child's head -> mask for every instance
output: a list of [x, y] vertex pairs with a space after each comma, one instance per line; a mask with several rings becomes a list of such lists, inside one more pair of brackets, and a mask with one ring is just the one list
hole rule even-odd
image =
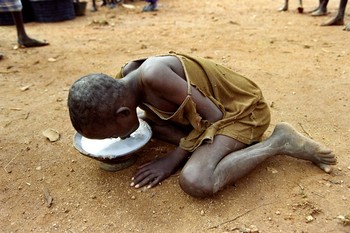
[[121, 82], [111, 77], [104, 74], [89, 74], [77, 80], [72, 86], [69, 91], [68, 100], [68, 105], [71, 122], [76, 130], [83, 135], [90, 138], [96, 138], [121, 137], [128, 136], [132, 131], [137, 130], [138, 122], [133, 113], [129, 108], [122, 105], [123, 99], [125, 99], [125, 85]]

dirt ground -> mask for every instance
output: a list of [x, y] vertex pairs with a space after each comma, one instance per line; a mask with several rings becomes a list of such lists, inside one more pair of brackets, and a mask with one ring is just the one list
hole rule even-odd
[[[16, 32], [13, 26], [0, 26], [0, 51], [6, 55], [0, 62], [0, 190], [0, 232], [267, 232], [350, 232], [350, 150], [348, 144], [350, 138], [349, 95], [350, 81], [350, 51], [349, 42], [350, 32], [342, 31], [342, 26], [326, 27], [318, 26], [336, 13], [339, 1], [330, 1], [328, 9], [330, 14], [321, 18], [297, 13], [297, 1], [290, 1], [290, 11], [282, 13], [276, 10], [283, 2], [268, 0], [240, 1], [224, 0], [218, 1], [190, 0], [184, 1], [160, 0], [158, 13], [140, 13], [145, 2], [139, 1], [131, 3], [136, 9], [130, 9], [120, 6], [114, 9], [100, 8], [98, 12], [87, 11], [86, 15], [73, 20], [55, 23], [27, 23], [26, 28], [29, 35], [35, 38], [49, 40], [50, 46], [40, 48], [16, 49]], [[130, 188], [129, 184], [137, 166], [157, 156], [162, 156], [174, 147], [157, 141], [152, 141], [139, 152], [140, 157], [134, 165], [127, 169], [117, 172], [107, 172], [100, 169], [98, 162], [82, 155], [72, 146], [73, 129], [69, 120], [66, 104], [68, 90], [73, 81], [86, 73], [99, 72], [114, 75], [120, 66], [132, 59], [167, 52], [171, 50], [206, 57], [226, 65], [255, 81], [262, 89], [272, 111], [272, 124], [265, 136], [269, 136], [276, 122], [286, 121], [295, 126], [299, 131], [333, 149], [338, 159], [338, 163], [331, 174], [326, 174], [309, 162], [301, 161], [281, 155], [269, 159], [258, 167], [247, 177], [209, 199], [195, 199], [185, 194], [178, 185], [178, 175], [174, 175], [155, 188], [148, 190]], [[52, 127], [60, 133], [60, 140], [51, 143], [41, 132]], [[313, 9], [319, 1], [304, 1], [305, 11]], [[350, 20], [348, 13], [345, 18], [347, 24]]]

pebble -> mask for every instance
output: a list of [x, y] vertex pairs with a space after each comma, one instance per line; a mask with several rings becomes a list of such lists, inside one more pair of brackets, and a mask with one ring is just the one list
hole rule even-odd
[[201, 216], [204, 216], [205, 213], [204, 210], [201, 210], [200, 213]]
[[314, 220], [313, 216], [309, 215], [306, 217], [306, 223], [312, 222]]
[[60, 136], [60, 134], [54, 129], [49, 128], [45, 130], [41, 133], [48, 139], [50, 140], [48, 141], [54, 142], [58, 140], [59, 140]]
[[26, 85], [28, 86], [24, 86], [19, 89], [23, 92], [27, 90], [29, 90], [29, 89], [31, 85]]
[[131, 199], [134, 200], [137, 198], [133, 195], [132, 197], [131, 195]]
[[259, 233], [260, 232], [256, 226], [255, 225], [251, 225], [250, 228], [250, 233]]

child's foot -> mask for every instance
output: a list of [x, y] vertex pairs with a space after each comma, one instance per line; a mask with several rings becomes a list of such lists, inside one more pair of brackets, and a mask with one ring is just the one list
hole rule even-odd
[[276, 140], [278, 141], [277, 145], [281, 150], [281, 154], [285, 154], [296, 158], [310, 161], [321, 168], [321, 169], [327, 173], [331, 172], [331, 165], [336, 164], [336, 160], [335, 156], [330, 149], [326, 148], [322, 145], [313, 140], [308, 138], [304, 136], [298, 132], [290, 125], [286, 123], [278, 123], [272, 135], [273, 137], [277, 137]]
[[33, 39], [29, 38], [27, 39], [23, 39], [25, 40], [18, 41], [18, 43], [20, 46], [21, 47], [39, 47], [49, 45], [49, 43], [45, 41], [40, 41]]
[[143, 12], [146, 12], [157, 11], [157, 3], [151, 3], [147, 5], [143, 8]]

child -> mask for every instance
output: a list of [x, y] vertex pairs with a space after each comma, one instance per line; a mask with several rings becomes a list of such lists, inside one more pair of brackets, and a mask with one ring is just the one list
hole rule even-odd
[[318, 143], [299, 134], [287, 123], [278, 124], [269, 138], [264, 141], [259, 142], [270, 122], [269, 108], [259, 88], [255, 83], [225, 67], [208, 60], [177, 53], [166, 54], [128, 62], [118, 74], [116, 79], [103, 74], [90, 74], [76, 81], [70, 89], [68, 99], [69, 112], [73, 126], [79, 133], [88, 138], [101, 139], [115, 137], [126, 138], [139, 127], [139, 123], [136, 108], [139, 107], [145, 111], [147, 121], [152, 128], [154, 137], [177, 145], [176, 149], [164, 157], [142, 165], [132, 179], [131, 187], [139, 188], [145, 186], [152, 188], [171, 175], [185, 162], [179, 178], [181, 188], [190, 195], [196, 197], [205, 197], [210, 196], [244, 176], [269, 157], [282, 154], [313, 162], [327, 173], [331, 171], [331, 166], [337, 162], [333, 152]]

